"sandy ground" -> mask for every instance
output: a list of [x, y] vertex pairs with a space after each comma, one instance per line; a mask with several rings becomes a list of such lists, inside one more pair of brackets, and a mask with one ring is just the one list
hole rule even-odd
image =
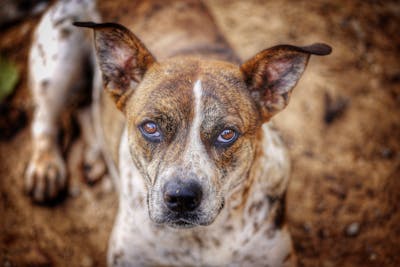
[[[317, 41], [323, 41], [333, 46], [334, 52], [328, 57], [311, 59], [308, 69], [297, 87], [287, 110], [275, 117], [275, 122], [289, 148], [293, 162], [292, 180], [288, 190], [287, 216], [301, 266], [400, 266], [400, 56], [400, 4], [395, 1], [249, 1], [207, 0], [208, 4], [220, 27], [243, 60], [267, 47], [281, 43], [305, 45]], [[38, 18], [30, 18], [0, 32], [0, 53], [16, 63], [23, 77], [15, 93], [0, 105], [0, 266], [104, 266], [107, 241], [117, 204], [108, 179], [93, 185], [85, 184], [80, 166], [82, 143], [76, 130], [65, 138], [65, 152], [71, 174], [68, 198], [56, 205], [43, 207], [35, 205], [23, 194], [23, 173], [31, 151], [29, 128], [33, 107], [33, 103], [26, 85], [26, 61], [31, 32]], [[117, 8], [107, 4], [110, 14]], [[74, 124], [66, 123], [68, 130]]]

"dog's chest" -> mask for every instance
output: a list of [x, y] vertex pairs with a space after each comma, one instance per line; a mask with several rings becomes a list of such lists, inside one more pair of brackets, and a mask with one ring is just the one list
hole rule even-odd
[[[240, 217], [221, 223], [217, 221], [211, 226], [195, 230], [175, 230], [168, 228], [154, 226], [147, 218], [145, 210], [128, 214], [123, 211], [115, 231], [121, 233], [114, 236], [113, 242], [117, 245], [115, 251], [117, 255], [123, 255], [120, 260], [125, 263], [132, 264], [142, 264], [148, 266], [263, 266], [267, 263], [272, 263], [272, 266], [277, 266], [288, 253], [288, 247], [281, 231], [276, 231], [266, 224], [260, 228], [254, 227], [254, 224], [250, 222], [251, 218], [243, 224]], [[129, 220], [126, 216], [135, 217], [135, 222]]]
[[118, 221], [118, 226], [115, 230], [111, 246], [115, 246], [110, 255], [112, 259], [117, 255], [122, 255], [120, 259], [121, 263], [134, 264], [142, 264], [146, 266], [266, 266], [280, 266], [290, 251], [290, 238], [286, 232], [273, 230], [267, 225], [257, 229], [250, 223], [243, 225], [239, 221], [226, 222], [222, 225], [215, 221], [216, 225], [194, 231], [190, 230], [174, 230], [154, 227], [145, 217], [145, 213], [138, 212], [135, 216], [137, 220], [134, 224], [123, 219]]

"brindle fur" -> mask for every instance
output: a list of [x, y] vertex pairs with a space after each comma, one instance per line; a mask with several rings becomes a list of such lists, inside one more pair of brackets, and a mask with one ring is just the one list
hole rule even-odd
[[[93, 28], [99, 69], [94, 74], [94, 111], [96, 128], [110, 172], [114, 176], [119, 195], [119, 210], [109, 243], [108, 262], [110, 266], [295, 266], [295, 257], [284, 218], [285, 193], [288, 182], [290, 165], [286, 150], [278, 134], [267, 121], [287, 105], [292, 90], [305, 68], [310, 54], [326, 55], [331, 51], [328, 46], [320, 44], [306, 47], [280, 46], [265, 50], [240, 66], [238, 58], [220, 33], [204, 4], [197, 0], [183, 1], [159, 1], [133, 1], [120, 8], [130, 12], [122, 12], [119, 21], [128, 28], [114, 23], [79, 22], [74, 25]], [[191, 228], [184, 229], [171, 222], [163, 202], [161, 189], [166, 182], [176, 177], [196, 179], [204, 191], [201, 204], [191, 217]], [[156, 122], [164, 137], [160, 143], [151, 143], [143, 137], [137, 127], [149, 120]], [[221, 131], [227, 127], [235, 129], [240, 137], [229, 147], [216, 146], [215, 141]], [[57, 5], [80, 5], [78, 0], [59, 2]]]

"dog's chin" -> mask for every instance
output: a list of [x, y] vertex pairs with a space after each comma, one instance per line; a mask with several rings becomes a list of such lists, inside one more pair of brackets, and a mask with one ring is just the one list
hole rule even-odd
[[199, 224], [198, 224], [183, 220], [176, 220], [178, 221], [168, 222], [164, 223], [169, 227], [176, 229], [187, 229], [194, 228], [200, 226]]
[[180, 217], [172, 219], [171, 217], [167, 216], [168, 217], [157, 218], [153, 218], [150, 216], [151, 220], [155, 223], [161, 226], [162, 225], [175, 229], [188, 229], [203, 226], [207, 226], [213, 223], [213, 222], [215, 218], [211, 220], [200, 220], [197, 218], [184, 218]]
[[156, 213], [149, 209], [149, 216], [152, 222], [160, 226], [166, 226], [175, 229], [187, 229], [204, 226], [208, 226], [213, 223], [220, 213], [224, 206], [224, 202], [223, 200], [218, 208], [218, 212], [209, 214], [206, 214], [202, 212], [193, 212], [180, 214], [164, 210], [160, 212]]

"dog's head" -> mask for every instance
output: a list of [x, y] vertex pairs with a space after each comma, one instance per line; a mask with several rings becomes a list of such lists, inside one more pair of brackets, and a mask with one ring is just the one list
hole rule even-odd
[[287, 105], [293, 88], [304, 71], [310, 54], [325, 55], [331, 51], [327, 45], [318, 44], [306, 47], [283, 45], [264, 50], [239, 67], [228, 62], [212, 61], [191, 57], [176, 57], [159, 63], [137, 37], [121, 25], [106, 23], [108, 24], [79, 23], [79, 26], [92, 27], [95, 31], [95, 41], [98, 59], [103, 76], [104, 86], [126, 117], [131, 155], [134, 162], [144, 178], [146, 183], [149, 214], [153, 221], [175, 227], [188, 227], [211, 224], [224, 206], [225, 197], [246, 178], [255, 155], [257, 139], [262, 124]]

